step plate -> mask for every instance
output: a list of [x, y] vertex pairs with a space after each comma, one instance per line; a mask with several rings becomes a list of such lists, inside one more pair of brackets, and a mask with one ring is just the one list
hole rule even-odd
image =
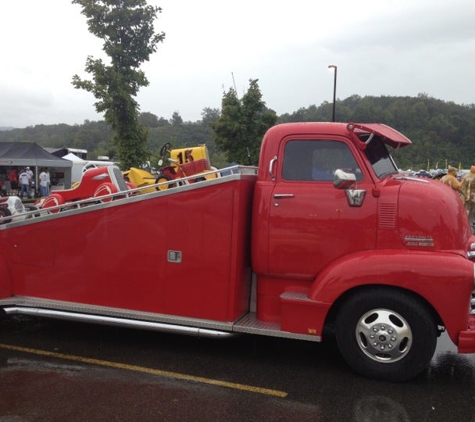
[[261, 335], [285, 338], [319, 342], [322, 340], [319, 336], [299, 334], [281, 331], [280, 324], [271, 322], [264, 322], [257, 319], [255, 313], [249, 313], [244, 316], [234, 324], [233, 329], [234, 332], [239, 332], [243, 333]]

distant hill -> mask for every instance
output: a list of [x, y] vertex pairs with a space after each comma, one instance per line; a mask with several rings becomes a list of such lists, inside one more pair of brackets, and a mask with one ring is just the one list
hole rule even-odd
[[[412, 169], [445, 168], [449, 165], [462, 168], [468, 168], [475, 163], [475, 105], [461, 105], [432, 98], [424, 94], [420, 94], [416, 97], [367, 96], [363, 97], [355, 95], [336, 102], [336, 121], [363, 123], [383, 123], [396, 129], [411, 139], [413, 145], [395, 152], [393, 155], [399, 168]], [[87, 149], [89, 158], [104, 155], [112, 157], [117, 155], [112, 138], [113, 133], [104, 121], [87, 121], [82, 125], [69, 126], [65, 124], [49, 125], [40, 125], [19, 129], [4, 127], [0, 128], [0, 142], [5, 141], [15, 142], [26, 141], [35, 142], [44, 147]], [[165, 143], [170, 142], [174, 148], [206, 144], [210, 154], [213, 165], [218, 166], [226, 162], [225, 154], [217, 149], [209, 123], [219, 118], [220, 109], [206, 109], [202, 120], [195, 122], [184, 122], [180, 119], [168, 120], [156, 116], [149, 112], [141, 114], [141, 120], [148, 128], [149, 134], [148, 149], [158, 157], [158, 152]], [[323, 102], [322, 104], [303, 107], [294, 112], [280, 115], [277, 123], [316, 121], [330, 121], [332, 117], [332, 102]]]
[[0, 127], [0, 131], [6, 131], [14, 129], [13, 127]]

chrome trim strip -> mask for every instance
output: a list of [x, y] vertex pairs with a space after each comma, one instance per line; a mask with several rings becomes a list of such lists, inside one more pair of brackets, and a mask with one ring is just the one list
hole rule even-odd
[[114, 318], [121, 320], [146, 321], [168, 325], [173, 325], [195, 327], [199, 327], [216, 331], [232, 332], [232, 322], [226, 322], [204, 319], [187, 317], [126, 309], [120, 308], [113, 308], [104, 306], [54, 300], [22, 296], [14, 296], [6, 299], [0, 299], [0, 308], [8, 308], [6, 307], [52, 310], [74, 314], [81, 314], [97, 316], [104, 316]]
[[293, 198], [294, 196], [294, 194], [287, 194], [283, 193], [281, 194], [274, 194], [274, 198], [276, 199], [285, 198]]
[[424, 183], [429, 183], [429, 181], [422, 178], [420, 178], [409, 176], [397, 176], [393, 178], [396, 180], [407, 180]]
[[200, 337], [213, 338], [217, 337], [222, 338], [235, 337], [237, 333], [206, 329], [195, 327], [190, 327], [172, 324], [167, 324], [154, 322], [128, 319], [94, 315], [90, 314], [84, 314], [46, 309], [25, 307], [8, 307], [3, 309], [7, 315], [26, 315], [80, 322], [93, 323], [104, 325], [120, 327], [133, 328], [171, 333], [175, 333]]

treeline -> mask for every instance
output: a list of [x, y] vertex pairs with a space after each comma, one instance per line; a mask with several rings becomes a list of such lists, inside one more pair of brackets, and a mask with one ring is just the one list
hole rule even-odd
[[[429, 168], [443, 168], [449, 165], [465, 168], [475, 164], [475, 105], [461, 105], [432, 98], [424, 94], [420, 94], [416, 97], [394, 97], [386, 96], [376, 97], [370, 96], [362, 97], [355, 95], [341, 101], [337, 101], [336, 108], [336, 121], [364, 123], [383, 123], [396, 129], [411, 139], [414, 144], [393, 154], [400, 168], [424, 169]], [[280, 116], [280, 122], [317, 121], [331, 120], [332, 104], [327, 102], [318, 107], [312, 106], [300, 109], [293, 113]]]
[[[336, 102], [336, 121], [366, 123], [383, 123], [395, 128], [412, 140], [413, 145], [396, 152], [394, 156], [399, 167], [416, 169], [435, 168], [442, 168], [448, 165], [465, 168], [475, 164], [475, 105], [461, 105], [436, 99], [421, 94], [416, 97], [367, 96], [363, 97], [355, 95]], [[44, 147], [59, 148], [64, 147], [88, 149], [89, 158], [93, 159], [100, 155], [116, 156], [116, 151], [112, 141], [112, 130], [102, 121], [86, 121], [81, 125], [70, 126], [65, 124], [44, 125], [4, 131], [0, 131], [0, 142], [9, 141], [26, 141], [35, 142]], [[227, 163], [226, 154], [216, 148], [210, 123], [219, 120], [220, 109], [204, 108], [200, 121], [185, 123], [177, 111], [170, 119], [159, 117], [149, 112], [141, 113], [140, 119], [148, 128], [149, 134], [147, 147], [154, 155], [151, 160], [155, 160], [162, 145], [169, 141], [173, 147], [195, 146], [201, 144], [206, 144], [210, 153], [212, 164], [220, 168]], [[282, 114], [277, 123], [313, 121], [330, 121], [332, 117], [332, 103], [324, 102], [320, 106], [312, 105], [307, 108], [301, 108], [291, 114]], [[253, 157], [253, 161], [257, 163], [257, 157]]]

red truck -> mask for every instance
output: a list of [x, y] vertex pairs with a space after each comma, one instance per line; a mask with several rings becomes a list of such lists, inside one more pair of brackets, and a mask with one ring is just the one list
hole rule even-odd
[[475, 241], [462, 203], [450, 188], [434, 180], [400, 175], [387, 147], [398, 149], [412, 143], [404, 135], [382, 124], [297, 123], [274, 126], [263, 138], [258, 168], [240, 166], [219, 170], [219, 178], [136, 195], [111, 194], [111, 201], [97, 201], [55, 213], [44, 211], [36, 217], [0, 225], [0, 307], [5, 315], [22, 314], [207, 336], [225, 337], [244, 333], [320, 342], [335, 338], [342, 355], [353, 369], [367, 377], [395, 381], [407, 380], [425, 370], [433, 355], [438, 337], [445, 329], [460, 353], [475, 353], [475, 316], [470, 307], [475, 278]]

